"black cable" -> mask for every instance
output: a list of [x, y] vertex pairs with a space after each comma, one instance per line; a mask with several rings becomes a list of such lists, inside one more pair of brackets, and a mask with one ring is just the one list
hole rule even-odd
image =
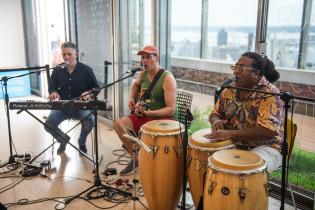
[[9, 164], [5, 167], [9, 170], [0, 172], [0, 177], [1, 179], [1, 175], [7, 174], [12, 172], [18, 169], [20, 165], [20, 163], [11, 163], [13, 164]]
[[99, 209], [110, 209], [115, 207], [121, 204], [122, 203], [116, 203], [118, 204], [108, 207], [101, 207], [95, 204], [89, 200], [85, 198], [79, 197], [77, 197], [84, 200], [89, 203], [95, 207]]
[[21, 176], [15, 175], [9, 175], [7, 176], [0, 176], [0, 180], [2, 178], [19, 178]]
[[[3, 191], [0, 191], [0, 194], [7, 191], [11, 189], [20, 183], [25, 180], [25, 178], [21, 178], [21, 180], [20, 180], [15, 183], [11, 183], [8, 185], [0, 189], [1, 190]], [[7, 188], [7, 189], [6, 189], [3, 188]], [[5, 189], [4, 190], [3, 190], [1, 189]], [[10, 187], [8, 188], [6, 187]], [[10, 186], [11, 185], [13, 186]]]
[[[12, 206], [25, 205], [29, 205], [52, 200], [53, 201], [58, 202], [58, 203], [55, 207], [55, 209], [61, 210], [59, 209], [64, 209], [66, 205], [65, 205], [63, 201], [57, 200], [58, 199], [62, 199], [71, 198], [69, 197], [54, 197], [52, 198], [42, 198], [34, 200], [29, 200], [25, 198], [19, 200], [15, 203], [10, 203], [4, 204], [7, 208], [14, 207]], [[59, 206], [60, 204], [64, 204], [63, 208], [57, 208], [58, 204]]]
[[[120, 165], [127, 165], [129, 163], [128, 159], [131, 159], [131, 155], [130, 157], [125, 150], [121, 149], [116, 149], [118, 150], [113, 150], [112, 154], [115, 156], [118, 156], [117, 160], [109, 162], [109, 163], [105, 165], [105, 170], [109, 168], [109, 166], [115, 163], [118, 163]], [[122, 159], [122, 158], [126, 158], [127, 159]]]
[[46, 175], [40, 174], [40, 176], [41, 176], [48, 179], [49, 181], [54, 182], [58, 180], [58, 179], [65, 178], [70, 178], [76, 180], [81, 180], [85, 181], [89, 183], [93, 183], [94, 182], [87, 179], [77, 177], [67, 176], [63, 176], [57, 177], [52, 179]]

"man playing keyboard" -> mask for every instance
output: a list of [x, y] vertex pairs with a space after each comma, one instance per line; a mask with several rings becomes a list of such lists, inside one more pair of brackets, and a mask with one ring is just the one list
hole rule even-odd
[[[93, 88], [99, 89], [99, 86], [91, 67], [77, 61], [77, 57], [78, 53], [75, 44], [71, 42], [64, 42], [61, 46], [62, 57], [65, 63], [67, 63], [66, 67], [57, 68], [53, 71], [49, 81], [49, 100], [69, 100], [81, 96], [81, 100], [90, 100], [92, 96], [91, 94], [86, 94]], [[79, 148], [82, 152], [87, 153], [86, 142], [86, 138], [91, 131], [94, 125], [94, 117], [90, 110], [73, 110], [52, 110], [49, 115], [45, 123], [49, 128], [65, 138], [59, 139], [60, 145], [57, 151], [57, 154], [65, 153], [67, 141], [71, 138], [63, 132], [58, 126], [65, 120], [70, 119], [81, 120], [81, 132], [78, 141]], [[49, 130], [45, 127], [47, 131]]]

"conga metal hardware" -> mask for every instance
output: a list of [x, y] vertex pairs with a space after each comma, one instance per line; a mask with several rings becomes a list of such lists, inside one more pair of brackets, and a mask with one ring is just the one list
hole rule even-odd
[[243, 203], [246, 197], [246, 193], [249, 191], [244, 187], [245, 183], [245, 176], [246, 175], [242, 174], [240, 176], [241, 183], [241, 187], [238, 187], [237, 190], [241, 203]]
[[156, 140], [158, 135], [153, 135], [155, 134], [152, 135], [153, 145], [150, 145], [151, 151], [152, 149], [152, 153], [153, 159], [154, 159], [159, 149], [159, 146], [156, 146]]
[[217, 186], [217, 182], [216, 182], [212, 180], [214, 172], [215, 174], [216, 172], [217, 171], [213, 170], [210, 177], [210, 184], [208, 188], [208, 195], [210, 195], [211, 196], [216, 186]]
[[269, 184], [267, 183], [265, 184], [264, 185], [267, 197], [268, 195], [269, 197], [269, 193], [271, 190], [271, 188]]
[[206, 172], [207, 169], [208, 163], [209, 162], [204, 161], [203, 162], [203, 166]]
[[226, 196], [230, 194], [230, 189], [227, 187], [225, 186], [221, 188], [221, 190], [222, 194]]
[[193, 166], [194, 164], [194, 168], [196, 171], [200, 171], [204, 166], [204, 161], [202, 161], [198, 159], [194, 159], [194, 163]]
[[154, 159], [159, 149], [159, 146], [151, 145], [149, 146], [152, 152], [152, 155], [153, 159]]
[[188, 156], [187, 157], [187, 168], [189, 168], [191, 164], [192, 161], [192, 157]]
[[242, 204], [245, 200], [246, 196], [246, 193], [249, 191], [245, 188], [237, 188], [238, 195], [239, 195], [240, 201]]
[[212, 180], [208, 188], [208, 194], [211, 196], [214, 190], [217, 185], [217, 182], [213, 181]]
[[180, 152], [181, 153], [180, 151], [182, 150], [182, 147], [176, 146], [174, 144], [173, 149], [175, 153], [177, 158], [181, 157], [180, 156]]
[[164, 152], [167, 154], [169, 152], [169, 148], [166, 144], [164, 147]]

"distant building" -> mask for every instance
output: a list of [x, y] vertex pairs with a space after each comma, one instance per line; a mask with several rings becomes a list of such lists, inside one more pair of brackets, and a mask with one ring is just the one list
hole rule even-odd
[[227, 44], [228, 33], [224, 30], [226, 29], [222, 29], [218, 32], [217, 41], [217, 46], [226, 46]]

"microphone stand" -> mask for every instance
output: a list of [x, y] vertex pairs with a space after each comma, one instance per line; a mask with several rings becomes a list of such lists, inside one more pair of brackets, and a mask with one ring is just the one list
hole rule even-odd
[[188, 137], [188, 121], [192, 121], [193, 120], [193, 116], [189, 109], [190, 108], [186, 108], [185, 121], [185, 127], [183, 139], [182, 145], [183, 145], [183, 182], [183, 191], [181, 208], [183, 210], [187, 209], [186, 208], [186, 195], [187, 177], [187, 155]]
[[8, 93], [7, 84], [8, 80], [16, 78], [21, 77], [32, 74], [38, 73], [42, 71], [46, 71], [49, 69], [49, 65], [44, 65], [46, 66], [38, 67], [23, 68], [15, 69], [11, 69], [3, 70], [4, 72], [13, 71], [18, 71], [34, 69], [42, 69], [44, 70], [35, 71], [24, 74], [13, 76], [6, 77], [8, 76], [6, 76], [2, 77], [0, 81], [4, 82], [3, 83], [4, 88], [5, 92], [5, 99], [4, 97], [5, 102], [6, 112], [8, 129], [9, 145], [10, 151], [10, 155], [8, 161], [7, 160], [4, 164], [0, 165], [0, 169], [1, 168], [9, 164], [19, 163], [15, 160], [15, 157], [18, 155], [13, 155], [12, 147], [12, 143], [11, 124], [10, 120], [9, 103], [9, 97]]
[[[95, 169], [94, 184], [90, 187], [81, 192], [74, 196], [65, 200], [65, 204], [69, 204], [71, 201], [85, 193], [89, 192], [88, 191], [92, 192], [95, 191], [91, 189], [96, 188], [95, 190], [98, 191], [102, 191], [100, 190], [105, 189], [107, 191], [111, 191], [115, 193], [117, 193], [125, 197], [127, 197], [131, 199], [134, 199], [132, 193], [126, 192], [122, 190], [118, 189], [102, 184], [99, 174], [99, 164], [96, 160], [95, 164]], [[83, 97], [86, 95], [93, 94], [94, 105], [93, 109], [94, 117], [94, 131], [95, 151], [96, 159], [97, 161], [98, 159], [98, 140], [97, 127], [98, 129], [97, 122], [97, 96], [100, 91], [100, 90], [105, 89], [121, 81], [131, 77], [134, 76], [135, 72], [132, 72], [132, 73], [113, 82], [97, 89], [95, 89], [95, 88], [91, 90], [86, 94], [82, 96], [73, 99], [71, 100], [76, 100], [81, 97]]]
[[284, 103], [285, 116], [284, 123], [284, 136], [281, 147], [282, 158], [282, 162], [281, 191], [281, 203], [280, 210], [284, 210], [285, 199], [286, 189], [286, 184], [287, 176], [286, 178], [287, 156], [287, 150], [288, 146], [287, 139], [287, 124], [288, 124], [287, 120], [288, 114], [288, 110], [290, 107], [289, 103], [291, 99], [298, 99], [308, 101], [315, 102], [315, 99], [308, 98], [304, 97], [293, 96], [291, 92], [283, 92], [277, 93], [269, 92], [258, 90], [247, 88], [231, 86], [227, 85], [228, 86], [222, 86], [222, 89], [227, 88], [228, 88], [245, 91], [261, 93], [268, 95], [275, 96], [279, 96]]

